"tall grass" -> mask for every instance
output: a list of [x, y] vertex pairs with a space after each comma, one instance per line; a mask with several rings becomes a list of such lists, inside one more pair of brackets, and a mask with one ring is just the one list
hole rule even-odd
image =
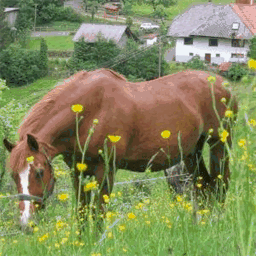
[[[118, 255], [207, 255], [211, 256], [222, 255], [255, 255], [256, 230], [255, 223], [255, 191], [256, 187], [254, 181], [256, 176], [255, 147], [256, 111], [254, 107], [256, 103], [256, 95], [251, 80], [245, 84], [239, 83], [232, 88], [236, 93], [241, 105], [233, 132], [233, 142], [231, 168], [231, 181], [225, 204], [221, 204], [215, 201], [208, 203], [202, 202], [197, 213], [197, 222], [193, 219], [192, 209], [193, 205], [190, 199], [190, 193], [177, 197], [170, 193], [166, 182], [160, 180], [143, 183], [145, 187], [136, 185], [136, 183], [122, 184], [116, 185], [107, 205], [108, 212], [105, 221], [106, 237], [96, 241], [92, 228], [87, 228], [79, 238], [78, 225], [75, 213], [75, 198], [70, 179], [70, 171], [60, 158], [55, 159], [54, 165], [57, 182], [53, 196], [48, 201], [46, 209], [38, 214], [37, 218], [39, 222], [32, 235], [17, 233], [19, 216], [17, 202], [4, 199], [0, 199], [0, 255]], [[162, 172], [138, 174], [123, 170], [118, 170], [116, 182], [164, 176]], [[39, 92], [41, 88], [52, 88], [52, 81], [42, 80], [42, 86], [32, 85], [25, 88], [20, 98], [15, 93], [17, 101], [23, 100], [25, 93], [28, 99], [32, 96], [30, 90], [34, 87]], [[2, 191], [2, 195], [13, 191], [8, 185], [11, 179], [8, 174], [5, 185]], [[70, 196], [65, 200], [59, 200], [57, 196], [64, 193]], [[250, 124], [245, 121], [245, 113], [248, 117]], [[2, 96], [4, 97], [10, 98], [10, 93]], [[204, 158], [208, 153], [207, 148], [204, 152]], [[39, 100], [34, 98], [31, 103]]]

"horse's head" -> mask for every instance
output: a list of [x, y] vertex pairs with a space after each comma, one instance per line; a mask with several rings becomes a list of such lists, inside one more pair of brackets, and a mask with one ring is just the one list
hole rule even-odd
[[55, 181], [53, 173], [53, 169], [49, 157], [47, 147], [44, 143], [38, 143], [34, 136], [28, 134], [25, 140], [23, 140], [14, 145], [8, 141], [9, 140], [4, 139], [4, 144], [8, 151], [11, 152], [10, 159], [10, 167], [12, 171], [12, 175], [15, 182], [17, 186], [19, 202], [19, 205], [21, 216], [20, 222], [23, 229], [28, 226], [29, 220], [32, 214], [36, 208], [41, 208], [44, 203], [44, 199], [48, 197], [53, 191]]

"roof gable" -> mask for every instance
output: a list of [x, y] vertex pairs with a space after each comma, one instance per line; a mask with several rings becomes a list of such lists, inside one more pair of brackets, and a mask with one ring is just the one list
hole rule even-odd
[[118, 43], [127, 28], [127, 26], [123, 25], [115, 25], [95, 24], [89, 24], [83, 23], [78, 30], [73, 39], [74, 42], [78, 42], [83, 37], [85, 42], [93, 42], [97, 41], [97, 37], [99, 33], [106, 39], [109, 40], [113, 40], [117, 43]]

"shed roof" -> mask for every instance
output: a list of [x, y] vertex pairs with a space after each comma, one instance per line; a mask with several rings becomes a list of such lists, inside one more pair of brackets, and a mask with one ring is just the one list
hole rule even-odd
[[5, 7], [4, 12], [8, 12], [17, 11], [20, 9], [18, 8], [6, 8]]
[[111, 39], [118, 43], [127, 28], [127, 26], [123, 25], [115, 25], [95, 24], [89, 24], [83, 23], [75, 35], [73, 39], [74, 42], [77, 42], [83, 37], [86, 42], [95, 42], [97, 39], [97, 35], [100, 33], [105, 39], [109, 40]]
[[212, 37], [227, 38], [231, 38], [233, 32], [232, 27], [232, 23], [236, 22], [240, 24], [239, 28], [236, 32], [237, 38], [243, 38], [248, 39], [252, 37], [252, 33], [250, 31], [236, 14], [235, 14], [230, 5], [215, 5], [211, 3], [192, 6], [182, 14], [176, 17], [173, 21], [168, 31], [168, 36], [178, 37], [199, 36]]

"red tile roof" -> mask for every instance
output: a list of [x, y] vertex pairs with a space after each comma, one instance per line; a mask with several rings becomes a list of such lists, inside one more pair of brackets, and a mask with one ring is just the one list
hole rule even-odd
[[256, 3], [255, 3], [251, 5], [249, 4], [233, 4], [233, 11], [239, 16], [241, 20], [246, 26], [253, 34], [256, 34]]

